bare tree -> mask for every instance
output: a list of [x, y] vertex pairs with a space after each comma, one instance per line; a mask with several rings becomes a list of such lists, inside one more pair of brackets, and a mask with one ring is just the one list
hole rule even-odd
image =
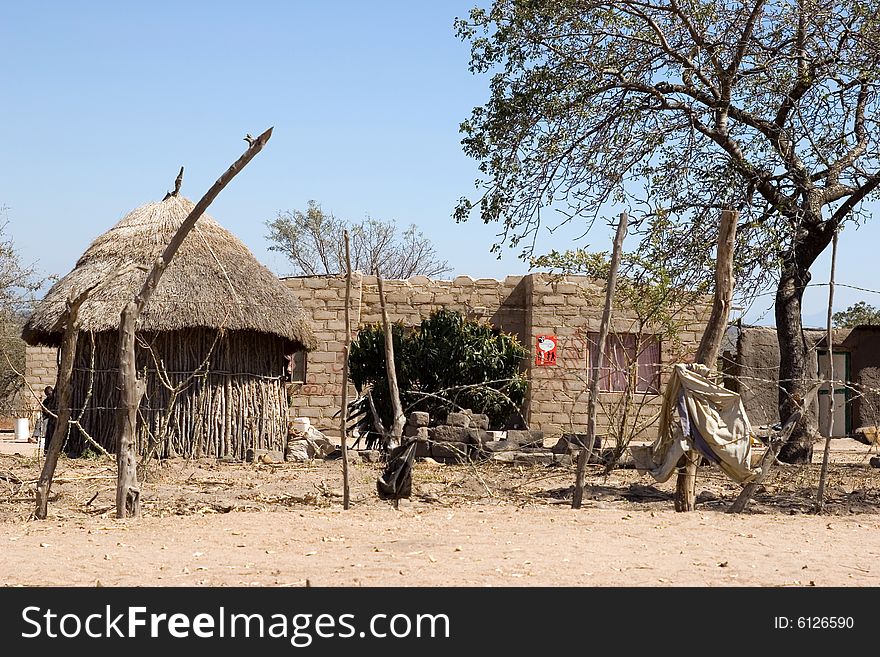
[[25, 319], [33, 304], [33, 295], [42, 285], [44, 281], [38, 277], [34, 266], [23, 262], [8, 232], [7, 208], [0, 206], [0, 353], [0, 413], [11, 413], [21, 401], [19, 394], [23, 385], [23, 378], [19, 373], [25, 370], [25, 343], [21, 338], [21, 332]]
[[350, 246], [353, 269], [363, 272], [373, 272], [379, 267], [387, 278], [404, 279], [415, 275], [438, 276], [451, 271], [446, 261], [440, 260], [432, 243], [413, 224], [401, 232], [394, 221], [384, 221], [368, 217], [358, 223], [350, 223], [322, 210], [315, 201], [309, 201], [307, 210], [303, 212], [299, 210], [279, 212], [275, 219], [265, 222], [270, 231], [267, 236], [274, 244], [269, 249], [285, 254], [290, 260], [297, 274], [311, 275], [338, 274], [345, 271], [344, 232], [348, 231], [351, 239]]
[[[477, 206], [482, 220], [503, 222], [503, 241], [532, 243], [539, 227], [555, 216], [559, 223], [576, 219], [588, 226], [614, 202], [626, 202], [649, 250], [675, 254], [680, 272], [694, 272], [712, 281], [711, 256], [717, 213], [725, 207], [740, 210], [735, 276], [743, 289], [753, 292], [776, 285], [775, 313], [781, 352], [779, 410], [783, 423], [803, 406], [809, 380], [800, 309], [812, 266], [843, 222], [859, 218], [863, 201], [875, 196], [880, 184], [880, 94], [880, 22], [861, 0], [561, 0], [543, 3], [497, 0], [488, 9], [478, 8], [457, 23], [459, 35], [471, 44], [471, 70], [492, 75], [491, 98], [462, 124], [464, 151], [479, 161], [485, 179], [476, 199], [463, 198], [454, 215], [464, 221]], [[813, 430], [802, 419], [779, 456], [790, 462], [809, 462]]]

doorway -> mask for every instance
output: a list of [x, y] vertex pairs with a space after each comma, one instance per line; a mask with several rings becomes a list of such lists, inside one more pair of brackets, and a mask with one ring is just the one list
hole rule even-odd
[[[842, 351], [832, 351], [833, 375], [834, 412], [832, 430], [832, 438], [845, 437], [851, 433], [851, 411], [849, 403], [850, 353]], [[823, 437], [827, 433], [828, 415], [830, 409], [831, 389], [826, 382], [820, 389], [818, 398], [819, 414], [819, 432]], [[828, 379], [828, 350], [816, 352], [818, 357], [818, 379], [823, 380]]]

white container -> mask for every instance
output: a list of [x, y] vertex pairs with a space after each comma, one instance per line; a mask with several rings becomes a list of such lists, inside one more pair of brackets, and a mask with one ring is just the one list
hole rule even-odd
[[15, 423], [15, 441], [28, 441], [30, 437], [29, 421], [28, 418], [16, 418]]
[[309, 417], [295, 417], [292, 422], [292, 426], [293, 430], [302, 433], [306, 433], [311, 425]]

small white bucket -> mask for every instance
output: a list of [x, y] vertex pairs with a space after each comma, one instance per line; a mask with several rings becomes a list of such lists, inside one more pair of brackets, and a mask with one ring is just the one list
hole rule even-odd
[[30, 437], [29, 422], [29, 418], [16, 418], [15, 423], [15, 441], [28, 441]]

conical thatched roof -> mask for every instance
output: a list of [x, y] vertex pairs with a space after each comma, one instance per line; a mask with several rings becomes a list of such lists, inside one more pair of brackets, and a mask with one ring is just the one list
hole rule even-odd
[[[311, 349], [315, 349], [316, 341], [300, 302], [282, 282], [255, 258], [242, 242], [207, 215], [203, 215], [182, 244], [141, 315], [138, 328], [145, 331], [170, 331], [198, 327], [256, 331], [284, 337]], [[133, 211], [92, 243], [69, 274], [52, 286], [24, 327], [23, 338], [30, 344], [59, 345], [63, 327], [61, 323], [67, 299], [131, 263], [150, 268], [194, 206], [190, 200], [174, 195], [160, 202], [147, 204]], [[94, 292], [81, 307], [79, 315], [80, 330], [97, 332], [117, 329], [124, 304], [131, 300], [145, 280], [146, 271], [130, 270]]]

